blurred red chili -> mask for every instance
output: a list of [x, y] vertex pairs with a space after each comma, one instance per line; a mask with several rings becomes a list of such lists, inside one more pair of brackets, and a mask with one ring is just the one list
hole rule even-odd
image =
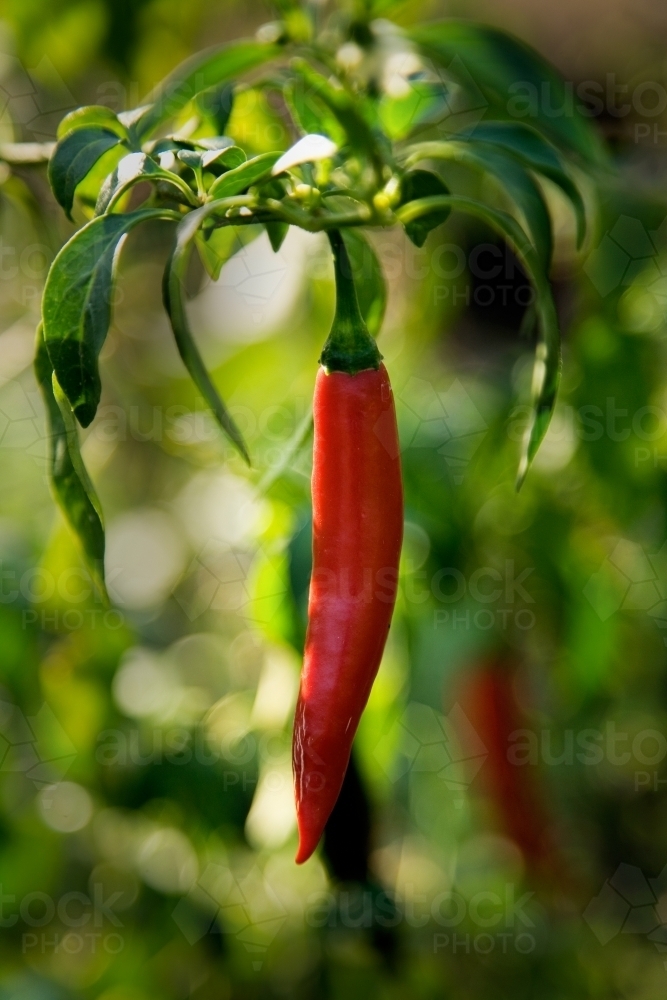
[[315, 849], [340, 792], [356, 730], [380, 664], [395, 603], [403, 525], [403, 498], [395, 408], [388, 374], [360, 315], [345, 246], [339, 233], [330, 234], [336, 271], [337, 307], [332, 331], [322, 354], [314, 395], [314, 456], [312, 480], [313, 528], [313, 568], [309, 594], [308, 623], [301, 683], [294, 728], [293, 759], [299, 835], [298, 864], [308, 859]]
[[526, 721], [517, 703], [514, 691], [515, 671], [503, 656], [479, 666], [466, 680], [460, 695], [463, 710], [486, 748], [488, 756], [480, 772], [481, 783], [485, 784], [499, 820], [506, 833], [520, 848], [529, 867], [544, 872], [552, 866], [554, 850], [548, 812], [534, 770], [527, 764], [520, 766], [511, 758], [514, 734], [525, 730]]

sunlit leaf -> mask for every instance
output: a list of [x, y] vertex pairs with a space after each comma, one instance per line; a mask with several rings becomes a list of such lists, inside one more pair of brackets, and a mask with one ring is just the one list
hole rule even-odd
[[275, 176], [296, 166], [303, 164], [333, 157], [337, 150], [336, 144], [328, 137], [318, 134], [309, 134], [300, 139], [277, 160], [272, 169], [272, 175]]
[[84, 128], [100, 128], [115, 132], [122, 138], [127, 137], [127, 129], [116, 113], [106, 106], [98, 105], [90, 105], [75, 109], [63, 117], [57, 128], [57, 136], [58, 140], [62, 139], [71, 131]]
[[316, 96], [303, 78], [289, 79], [283, 89], [282, 93], [293, 120], [300, 131], [306, 134], [322, 133], [332, 139], [337, 145], [341, 145], [345, 140], [345, 134], [339, 122], [324, 102]]
[[265, 177], [270, 176], [273, 166], [282, 155], [279, 151], [259, 155], [247, 161], [240, 166], [225, 173], [214, 181], [208, 192], [208, 198], [217, 199], [232, 197], [245, 191], [252, 185]]
[[197, 55], [180, 65], [152, 96], [152, 106], [136, 125], [136, 131], [140, 138], [145, 138], [163, 122], [177, 115], [180, 110], [198, 95], [212, 87], [221, 85], [258, 66], [278, 56], [281, 52], [280, 47], [251, 40], [243, 40]]

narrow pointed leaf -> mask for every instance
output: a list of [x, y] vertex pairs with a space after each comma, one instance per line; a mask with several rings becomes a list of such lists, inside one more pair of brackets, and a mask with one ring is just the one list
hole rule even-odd
[[232, 197], [245, 191], [260, 180], [271, 175], [272, 168], [278, 159], [283, 155], [279, 152], [271, 152], [258, 155], [232, 170], [228, 171], [214, 181], [208, 192], [208, 198], [217, 199]]
[[527, 166], [546, 177], [561, 189], [572, 205], [575, 215], [577, 227], [577, 247], [581, 246], [585, 237], [586, 229], [586, 212], [583, 199], [578, 188], [567, 172], [563, 159], [559, 151], [538, 132], [530, 126], [523, 123], [507, 122], [482, 122], [468, 133], [468, 138], [501, 147], [516, 156]]
[[516, 252], [533, 284], [536, 294], [535, 307], [539, 324], [539, 331], [532, 385], [532, 416], [524, 438], [517, 479], [517, 490], [521, 486], [532, 461], [548, 428], [555, 404], [561, 374], [561, 348], [557, 314], [549, 282], [532, 243], [517, 221], [507, 214], [470, 198], [458, 195], [449, 195], [420, 199], [398, 209], [396, 215], [403, 224], [430, 212], [447, 206], [452, 210], [462, 211], [484, 221], [507, 240]]
[[142, 139], [148, 136], [165, 121], [176, 116], [183, 107], [204, 91], [231, 81], [243, 73], [255, 68], [279, 56], [282, 50], [279, 46], [250, 40], [242, 40], [222, 47], [211, 49], [182, 63], [152, 95], [152, 106], [135, 126], [136, 133]]
[[70, 219], [76, 189], [100, 158], [109, 150], [120, 144], [122, 140], [118, 134], [108, 129], [85, 127], [69, 132], [57, 145], [49, 163], [48, 176], [55, 197]]
[[514, 105], [519, 103], [521, 114], [527, 109], [537, 126], [555, 142], [593, 163], [604, 163], [606, 159], [603, 147], [589, 121], [579, 112], [563, 79], [557, 71], [533, 49], [518, 39], [498, 29], [461, 20], [449, 20], [424, 24], [409, 30], [407, 35], [436, 63], [455, 74], [458, 63], [487, 100], [490, 109], [503, 117], [511, 118]]
[[211, 409], [219, 425], [239, 451], [246, 462], [250, 464], [249, 454], [243, 437], [216, 388], [205, 366], [192, 335], [185, 306], [184, 279], [193, 242], [200, 226], [217, 207], [214, 202], [188, 215], [178, 227], [175, 247], [165, 269], [163, 283], [163, 297], [165, 308], [169, 316], [178, 350], [185, 365], [197, 388]]
[[179, 219], [177, 214], [164, 209], [145, 209], [130, 214], [102, 216], [94, 219], [75, 234], [59, 253], [50, 268], [45, 287], [42, 305], [44, 337], [53, 369], [76, 417], [83, 426], [88, 426], [95, 414], [101, 393], [98, 358], [109, 328], [115, 267], [123, 238], [134, 226], [147, 219]]
[[55, 499], [79, 541], [87, 564], [95, 583], [102, 595], [106, 597], [104, 581], [104, 557], [105, 541], [103, 519], [99, 500], [85, 468], [80, 452], [76, 424], [69, 405], [52, 373], [52, 367], [40, 326], [38, 330], [35, 373], [45, 403], [49, 433], [50, 459], [50, 477]]
[[426, 143], [416, 147], [409, 160], [413, 162], [425, 158], [449, 160], [470, 166], [477, 171], [490, 174], [495, 177], [524, 216], [530, 236], [545, 270], [549, 268], [552, 251], [552, 234], [550, 216], [541, 191], [533, 178], [516, 159], [502, 150], [483, 143], [462, 142], [455, 141]]

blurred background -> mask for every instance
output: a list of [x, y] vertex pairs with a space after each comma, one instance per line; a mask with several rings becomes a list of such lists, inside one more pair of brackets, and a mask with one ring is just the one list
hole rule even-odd
[[[293, 231], [276, 255], [263, 235], [238, 252], [215, 283], [193, 272], [191, 314], [205, 357], [253, 452], [249, 472], [218, 433], [181, 366], [161, 304], [160, 277], [169, 246], [161, 223], [132, 233], [123, 255], [111, 333], [102, 354], [103, 399], [82, 449], [107, 514], [110, 611], [96, 602], [72, 536], [57, 512], [47, 486], [44, 412], [31, 367], [41, 290], [51, 259], [72, 230], [50, 195], [43, 167], [0, 169], [0, 997], [8, 1000], [431, 997], [658, 998], [667, 986], [667, 113], [667, 9], [657, 0], [406, 3], [390, 9], [399, 24], [447, 14], [496, 24], [533, 44], [572, 81], [569, 93], [608, 142], [617, 171], [586, 187], [594, 225], [581, 252], [574, 251], [573, 221], [554, 188], [548, 194], [556, 222], [555, 289], [564, 337], [563, 385], [551, 428], [519, 497], [512, 486], [529, 393], [533, 345], [524, 328], [532, 293], [512, 255], [482, 225], [454, 215], [419, 251], [399, 233], [370, 234], [389, 279], [389, 308], [379, 340], [398, 400], [407, 515], [399, 601], [383, 663], [356, 740], [352, 765], [319, 855], [298, 869], [290, 761], [291, 724], [298, 683], [310, 563], [309, 449], [290, 446], [309, 408], [319, 354], [333, 311], [332, 271], [322, 239]], [[261, 2], [145, 0], [4, 0], [0, 5], [0, 140], [49, 142], [63, 114], [82, 103], [131, 108], [181, 60], [204, 46], [252, 33], [276, 13]], [[251, 151], [282, 147], [290, 142], [277, 111], [250, 90], [237, 105], [228, 131]]]

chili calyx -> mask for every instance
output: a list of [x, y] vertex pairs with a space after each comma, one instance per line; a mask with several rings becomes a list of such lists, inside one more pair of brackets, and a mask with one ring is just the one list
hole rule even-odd
[[361, 371], [372, 369], [379, 369], [382, 358], [375, 341], [368, 331], [360, 311], [352, 273], [352, 265], [340, 230], [332, 230], [328, 233], [333, 255], [336, 284], [336, 310], [331, 331], [322, 351], [319, 362], [327, 373], [337, 371], [353, 375]]

